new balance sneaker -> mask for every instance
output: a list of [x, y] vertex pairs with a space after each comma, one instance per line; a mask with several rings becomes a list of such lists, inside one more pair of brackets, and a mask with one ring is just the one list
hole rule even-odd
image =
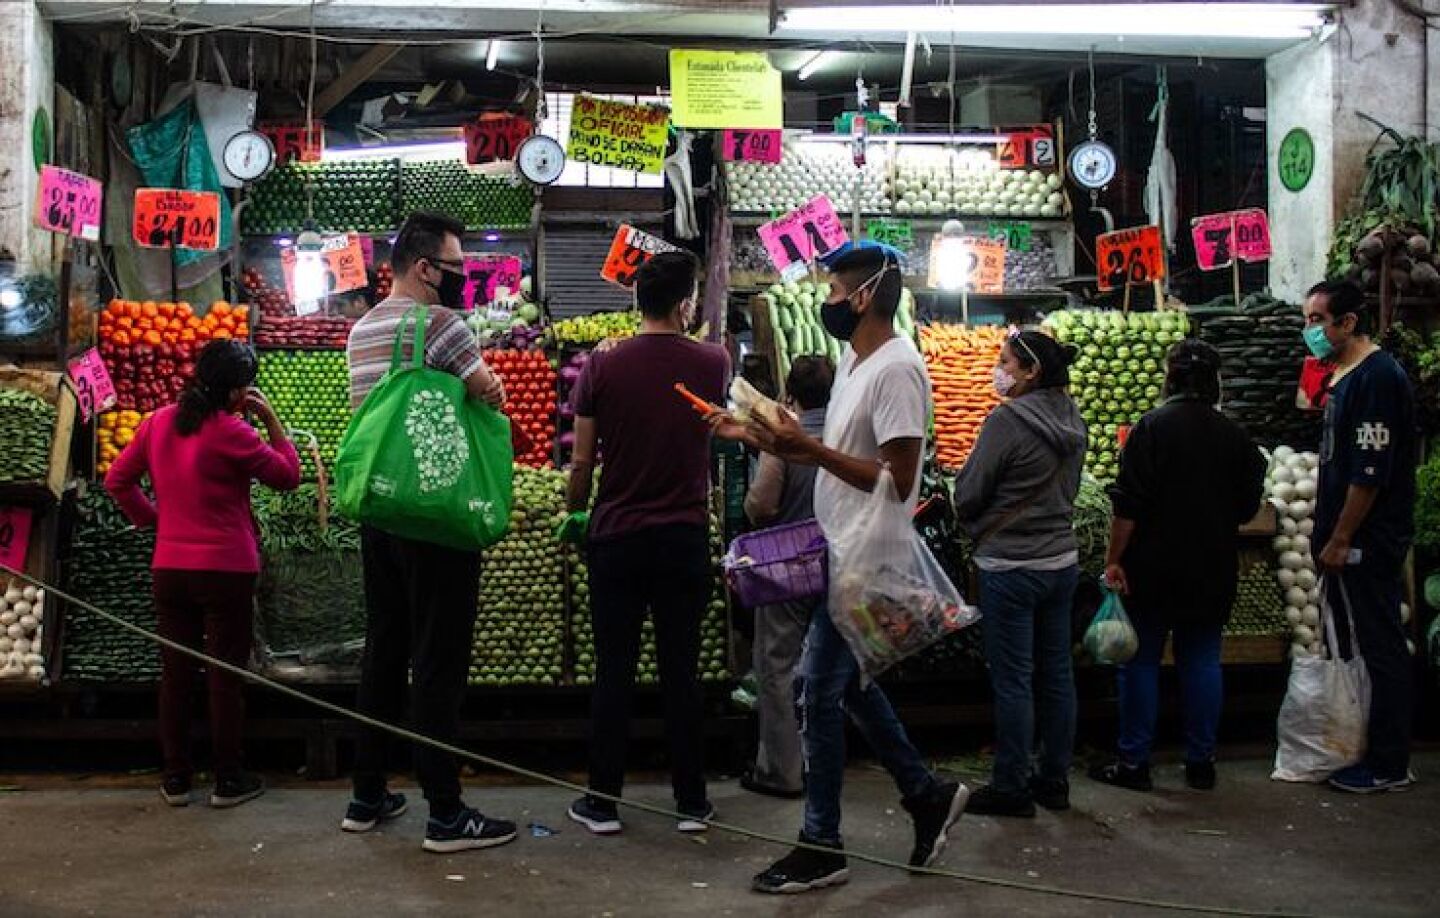
[[611, 835], [620, 833], [623, 827], [615, 804], [587, 795], [575, 801], [567, 811], [570, 819], [584, 826], [592, 833], [598, 835]]
[[161, 787], [160, 792], [165, 803], [172, 807], [186, 807], [190, 802], [192, 791], [192, 783], [190, 778], [173, 776], [164, 778]]
[[1044, 780], [1038, 777], [1033, 777], [1030, 783], [1031, 794], [1034, 802], [1048, 810], [1056, 812], [1066, 811], [1070, 809], [1070, 802], [1069, 797], [1070, 789], [1068, 780]]
[[215, 808], [233, 808], [263, 795], [266, 789], [265, 782], [258, 776], [244, 771], [234, 775], [217, 778], [210, 800], [210, 805]]
[[1153, 790], [1153, 782], [1149, 765], [1135, 766], [1116, 760], [1092, 768], [1089, 772], [1091, 779], [1104, 784], [1140, 792], [1148, 792]]
[[1329, 785], [1337, 790], [1359, 794], [1370, 794], [1383, 792], [1408, 790], [1415, 782], [1413, 771], [1400, 774], [1383, 774], [1362, 763], [1340, 770], [1329, 778]]
[[1214, 761], [1202, 761], [1200, 762], [1186, 762], [1185, 767], [1185, 778], [1187, 786], [1195, 790], [1209, 791], [1215, 789], [1217, 782], [1216, 767]]
[[998, 790], [991, 784], [980, 788], [971, 795], [966, 808], [967, 813], [975, 815], [1024, 818], [1033, 818], [1036, 814], [1035, 802], [1029, 793], [1015, 793]]
[[[751, 885], [755, 891], [770, 894], [796, 894], [846, 883], [849, 877], [847, 860], [840, 845], [824, 845], [834, 851], [820, 851], [798, 847], [755, 877]], [[800, 841], [805, 844], [819, 844], [800, 835]]]
[[938, 858], [948, 842], [948, 831], [964, 812], [970, 796], [968, 786], [958, 782], [938, 782], [926, 795], [901, 802], [903, 806], [911, 815], [915, 831], [915, 842], [909, 862], [911, 867], [930, 867]]
[[408, 806], [404, 794], [386, 792], [379, 802], [371, 802], [354, 799], [350, 802], [341, 825], [343, 831], [355, 833], [367, 832], [375, 828], [377, 824], [397, 818], [406, 812]]
[[453, 853], [468, 850], [495, 847], [513, 841], [517, 835], [515, 823], [504, 820], [487, 818], [477, 810], [469, 807], [462, 809], [452, 821], [445, 822], [432, 818], [428, 821], [425, 839], [421, 848], [432, 853]]
[[708, 801], [697, 807], [679, 806], [678, 811], [683, 818], [678, 821], [676, 827], [679, 832], [689, 834], [697, 834], [706, 832], [709, 828], [707, 821], [713, 819], [716, 813], [715, 808]]

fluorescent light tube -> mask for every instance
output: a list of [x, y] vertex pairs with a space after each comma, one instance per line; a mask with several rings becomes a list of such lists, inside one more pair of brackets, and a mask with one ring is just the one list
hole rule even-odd
[[805, 81], [819, 69], [831, 56], [831, 52], [822, 50], [817, 52], [802, 64], [798, 71], [797, 76], [800, 81]]
[[492, 71], [496, 69], [500, 47], [502, 42], [496, 39], [490, 39], [486, 60], [486, 69]]

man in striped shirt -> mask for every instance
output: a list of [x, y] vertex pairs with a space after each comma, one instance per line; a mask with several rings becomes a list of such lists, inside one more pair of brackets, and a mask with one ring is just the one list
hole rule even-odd
[[[357, 707], [361, 712], [389, 723], [401, 722], [407, 686], [411, 696], [410, 726], [421, 734], [451, 743], [456, 739], [478, 605], [481, 555], [396, 536], [368, 526], [361, 527], [367, 631]], [[469, 397], [498, 406], [505, 400], [501, 382], [484, 362], [475, 338], [458, 314], [464, 282], [461, 223], [440, 215], [414, 214], [404, 222], [390, 256], [395, 274], [394, 293], [355, 324], [347, 345], [352, 405], [357, 408], [390, 367], [396, 334], [407, 311], [423, 304], [429, 313], [423, 344], [425, 365], [463, 379]], [[419, 744], [415, 749], [415, 769], [430, 811], [423, 849], [443, 853], [501, 845], [516, 838], [514, 823], [488, 817], [463, 803], [457, 762], [450, 755]], [[357, 742], [353, 797], [341, 826], [345, 831], [364, 832], [405, 812], [405, 796], [389, 792], [386, 785], [388, 735], [364, 729]], [[407, 361], [413, 359], [413, 341], [407, 332], [400, 356]]]

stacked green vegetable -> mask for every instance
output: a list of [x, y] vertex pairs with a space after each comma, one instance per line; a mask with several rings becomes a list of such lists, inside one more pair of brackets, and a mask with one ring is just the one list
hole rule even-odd
[[[148, 631], [155, 632], [157, 624], [151, 596], [151, 563], [154, 546], [154, 530], [135, 530], [109, 496], [102, 489], [90, 488], [80, 497], [69, 562], [65, 565], [67, 592]], [[156, 681], [160, 675], [158, 646], [72, 603], [66, 610], [63, 663], [66, 678], [90, 681]]]
[[1260, 556], [1241, 560], [1237, 594], [1225, 634], [1232, 635], [1287, 636], [1292, 629], [1285, 615], [1285, 602], [1276, 578], [1277, 570], [1274, 564]]
[[401, 169], [402, 211], [406, 213], [417, 211], [437, 211], [455, 217], [471, 229], [513, 229], [529, 227], [535, 195], [528, 184], [483, 176], [472, 172], [457, 160], [406, 161]]
[[1301, 448], [1313, 446], [1318, 438], [1319, 415], [1304, 413], [1296, 407], [1296, 394], [1306, 351], [1302, 336], [1304, 322], [1298, 308], [1263, 294], [1252, 294], [1244, 299], [1237, 310], [1232, 297], [1223, 297], [1187, 311], [1196, 327], [1198, 337], [1215, 346], [1222, 356], [1222, 411], [1242, 426], [1256, 442], [1268, 446], [1283, 444]]
[[50, 452], [57, 414], [55, 407], [39, 395], [19, 389], [0, 388], [0, 430], [5, 430], [6, 446], [0, 453], [0, 483], [38, 482], [46, 478], [49, 465]]
[[1112, 504], [1105, 485], [1088, 473], [1082, 476], [1081, 484], [1075, 501], [1072, 523], [1078, 545], [1080, 569], [1083, 576], [1094, 579], [1102, 576], [1104, 572], [1112, 519]]
[[313, 196], [313, 215], [317, 226], [328, 231], [384, 232], [397, 227], [399, 219], [399, 165], [397, 160], [316, 163], [292, 162], [276, 169], [256, 185], [242, 214], [242, 233], [266, 235], [299, 232], [304, 226], [307, 214], [307, 197]]
[[553, 534], [564, 518], [566, 475], [560, 472], [516, 465], [510, 530], [500, 542], [485, 551], [481, 583], [480, 610], [475, 626], [469, 682], [480, 686], [558, 685], [564, 677], [565, 625], [565, 568], [561, 550]]
[[[289, 429], [313, 434], [318, 444], [321, 458], [327, 469], [332, 468], [337, 450], [351, 416], [348, 368], [344, 351], [314, 351], [268, 350], [261, 353], [257, 385], [264, 391], [282, 423]], [[302, 436], [296, 444], [300, 452], [302, 474], [311, 480], [316, 477], [313, 459]]]
[[[838, 363], [843, 344], [826, 332], [821, 321], [821, 306], [829, 296], [830, 284], [806, 281], [772, 285], [760, 296], [765, 302], [778, 353], [780, 379], [787, 377], [790, 365], [796, 357], [817, 354], [827, 356]], [[907, 288], [902, 290], [901, 303], [895, 317], [896, 331], [916, 341], [915, 306], [913, 296]]]
[[592, 346], [608, 338], [629, 338], [637, 332], [640, 324], [640, 315], [638, 311], [621, 311], [617, 312], [602, 312], [587, 316], [571, 317], [554, 322], [549, 328], [549, 340], [558, 345]]
[[1164, 381], [1163, 358], [1171, 345], [1185, 337], [1188, 327], [1185, 317], [1172, 313], [1133, 313], [1128, 316], [1114, 311], [1061, 311], [1050, 316], [1044, 323], [1059, 341], [1077, 346], [1081, 354], [1071, 368], [1072, 392], [1089, 429], [1090, 443], [1086, 468], [1100, 481], [1111, 481], [1118, 475], [1120, 446], [1118, 436], [1120, 427], [1132, 425], [1159, 402]]

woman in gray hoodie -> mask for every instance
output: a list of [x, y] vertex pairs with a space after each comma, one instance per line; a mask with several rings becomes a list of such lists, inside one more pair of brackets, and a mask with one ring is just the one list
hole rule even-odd
[[[1009, 400], [995, 409], [984, 424], [975, 447], [956, 481], [955, 502], [959, 517], [974, 540], [985, 651], [994, 695], [997, 742], [992, 783], [972, 794], [966, 811], [982, 815], [1034, 817], [1036, 803], [1058, 811], [1069, 808], [1069, 775], [1075, 730], [1076, 704], [1071, 659], [1071, 606], [1079, 575], [1077, 546], [1072, 527], [1074, 502], [1080, 482], [1088, 433], [1067, 388], [1075, 350], [1038, 331], [1023, 331], [1008, 339], [994, 372], [996, 392]], [[1039, 728], [1039, 770], [1031, 773], [1037, 719]]]

